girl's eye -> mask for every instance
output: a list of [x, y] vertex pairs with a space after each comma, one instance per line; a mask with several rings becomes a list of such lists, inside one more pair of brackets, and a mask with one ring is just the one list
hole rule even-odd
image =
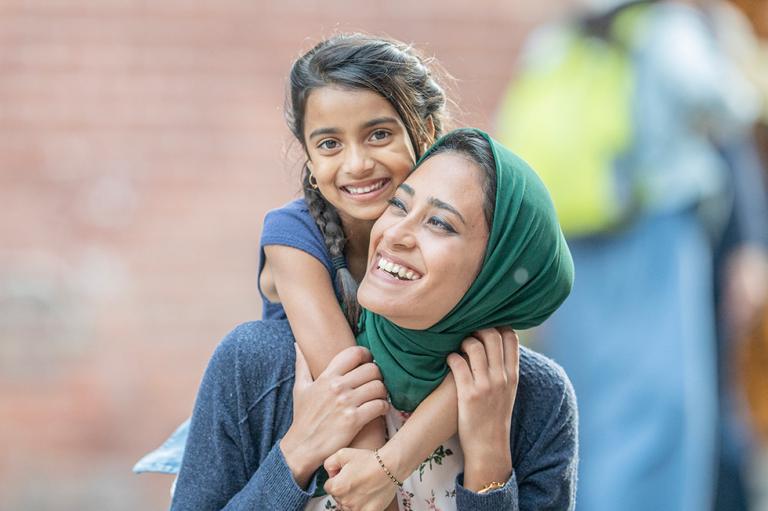
[[448, 233], [455, 234], [456, 230], [447, 222], [441, 218], [432, 216], [428, 221], [428, 224], [437, 226], [438, 228], [443, 230]]
[[374, 141], [380, 142], [386, 140], [390, 135], [391, 134], [387, 131], [382, 129], [378, 129], [380, 130], [377, 130], [372, 133], [370, 138]]
[[339, 145], [338, 142], [332, 139], [329, 139], [322, 141], [318, 146], [319, 149], [330, 150], [336, 149]]
[[388, 200], [389, 205], [393, 208], [397, 209], [405, 213], [406, 211], [405, 205], [401, 200], [396, 197], [393, 197]]

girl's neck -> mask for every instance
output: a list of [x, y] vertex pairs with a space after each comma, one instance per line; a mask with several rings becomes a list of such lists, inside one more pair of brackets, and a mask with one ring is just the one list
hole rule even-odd
[[347, 240], [345, 248], [345, 253], [350, 271], [355, 279], [360, 282], [366, 271], [368, 250], [371, 229], [375, 220], [362, 220], [349, 218], [341, 215], [342, 225]]

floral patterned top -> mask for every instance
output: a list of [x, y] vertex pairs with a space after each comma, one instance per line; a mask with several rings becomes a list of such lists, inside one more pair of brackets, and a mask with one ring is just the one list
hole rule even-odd
[[[398, 489], [396, 497], [400, 511], [456, 511], [456, 476], [463, 471], [464, 459], [457, 434], [436, 449], [419, 467], [413, 474], [403, 481], [403, 487]], [[387, 433], [390, 438], [399, 430], [408, 418], [410, 414], [391, 408], [386, 416]], [[340, 509], [330, 495], [311, 499], [306, 508], [307, 511], [323, 511]]]

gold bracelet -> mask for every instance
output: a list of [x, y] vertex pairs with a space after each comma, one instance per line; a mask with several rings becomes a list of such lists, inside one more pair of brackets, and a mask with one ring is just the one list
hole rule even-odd
[[485, 486], [480, 490], [476, 493], [480, 494], [484, 494], [497, 489], [503, 488], [506, 484], [503, 482], [491, 482]]
[[378, 449], [374, 449], [373, 452], [379, 464], [386, 474], [398, 488], [402, 488], [403, 484], [389, 471], [383, 462], [378, 452]]

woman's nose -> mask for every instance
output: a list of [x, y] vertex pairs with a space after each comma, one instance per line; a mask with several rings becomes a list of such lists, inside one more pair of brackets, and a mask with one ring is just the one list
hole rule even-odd
[[344, 171], [354, 176], [364, 175], [372, 170], [374, 166], [373, 160], [368, 154], [365, 148], [354, 145], [350, 145], [345, 152], [344, 167]]
[[406, 249], [414, 247], [416, 243], [415, 228], [414, 221], [409, 217], [405, 217], [400, 219], [395, 223], [387, 227], [383, 235], [383, 239], [387, 246], [396, 249]]

